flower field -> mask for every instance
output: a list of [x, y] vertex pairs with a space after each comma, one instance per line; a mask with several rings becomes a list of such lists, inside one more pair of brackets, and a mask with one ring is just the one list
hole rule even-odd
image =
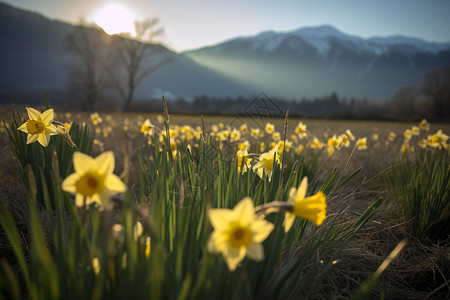
[[448, 136], [450, 125], [430, 123], [424, 119], [416, 123], [303, 119], [277, 118], [261, 115], [234, 117], [170, 115], [164, 101], [164, 111], [160, 114], [95, 112], [91, 113], [60, 111], [56, 108], [9, 108], [1, 112], [0, 144], [4, 154], [0, 162], [0, 297], [7, 299], [123, 299], [331, 299], [360, 299], [377, 298], [400, 299], [442, 299], [450, 296], [450, 141]]

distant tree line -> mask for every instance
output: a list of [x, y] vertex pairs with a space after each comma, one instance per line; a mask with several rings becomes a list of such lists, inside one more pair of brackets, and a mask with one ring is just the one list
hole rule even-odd
[[[420, 88], [411, 86], [404, 87], [394, 94], [390, 100], [383, 102], [374, 102], [367, 99], [362, 99], [341, 97], [336, 93], [310, 99], [304, 98], [300, 100], [289, 100], [276, 98], [270, 99], [271, 105], [284, 112], [289, 108], [291, 116], [297, 116], [339, 118], [357, 118], [417, 120], [424, 117], [431, 120], [449, 122], [450, 118], [450, 67], [427, 74]], [[171, 113], [186, 114], [208, 114], [241, 115], [252, 114], [251, 110], [257, 97], [240, 97], [236, 98], [226, 97], [212, 97], [205, 95], [199, 95], [190, 100], [180, 98], [169, 101], [169, 108]], [[135, 102], [133, 110], [157, 112], [162, 111], [162, 104], [161, 99], [148, 99]]]
[[[266, 113], [265, 108], [270, 110], [279, 116], [283, 116], [288, 108], [290, 112], [290, 116], [301, 117], [307, 116], [316, 117], [353, 118], [355, 117], [366, 118], [386, 118], [393, 117], [390, 113], [389, 109], [390, 105], [386, 103], [376, 103], [363, 99], [348, 99], [344, 97], [340, 98], [336, 92], [329, 95], [319, 98], [296, 100], [290, 100], [275, 98], [271, 98], [260, 100], [254, 97], [240, 97], [236, 98], [226, 97], [210, 97], [206, 95], [198, 96], [189, 101], [182, 98], [173, 99], [168, 101], [169, 112], [179, 114], [196, 114], [219, 115], [252, 115], [257, 114], [258, 106], [262, 114]], [[140, 111], [160, 112], [162, 108], [162, 104], [161, 99], [150, 99], [152, 100], [138, 101], [137, 100], [133, 108]], [[263, 105], [260, 101], [265, 101]]]
[[450, 121], [450, 68], [444, 68], [427, 74], [424, 79], [421, 88], [409, 86], [402, 88], [394, 95], [389, 103], [393, 107], [393, 114], [415, 117], [425, 116], [437, 120], [446, 121]]

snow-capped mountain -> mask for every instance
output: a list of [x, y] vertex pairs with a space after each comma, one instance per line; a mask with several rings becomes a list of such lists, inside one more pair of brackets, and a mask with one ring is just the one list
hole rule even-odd
[[[326, 57], [331, 47], [331, 42], [334, 38], [346, 42], [348, 47], [361, 54], [366, 53], [377, 55], [379, 56], [385, 54], [393, 45], [403, 45], [413, 47], [416, 51], [425, 52], [436, 54], [441, 51], [446, 50], [450, 48], [450, 43], [439, 44], [437, 43], [429, 43], [419, 39], [400, 36], [395, 36], [384, 38], [380, 37], [376, 37], [368, 39], [364, 39], [360, 37], [345, 34], [333, 27], [328, 25], [316, 27], [306, 27], [290, 32], [284, 32], [266, 31], [261, 33], [254, 37], [240, 38], [243, 40], [247, 39], [253, 43], [252, 48], [253, 50], [275, 51], [282, 43], [285, 39], [291, 36], [299, 37], [310, 44], [315, 47], [319, 54]], [[296, 45], [292, 45], [294, 49]]]
[[298, 98], [322, 95], [333, 92], [349, 97], [364, 97], [375, 100], [386, 100], [400, 88], [406, 85], [420, 85], [425, 74], [433, 70], [450, 66], [450, 43], [430, 43], [419, 39], [397, 36], [383, 38], [379, 37], [367, 39], [346, 34], [331, 26], [320, 26], [318, 27], [307, 27], [288, 32], [266, 31], [254, 36], [236, 38], [217, 45], [189, 51], [186, 54], [197, 62], [251, 84], [257, 85], [275, 96]]

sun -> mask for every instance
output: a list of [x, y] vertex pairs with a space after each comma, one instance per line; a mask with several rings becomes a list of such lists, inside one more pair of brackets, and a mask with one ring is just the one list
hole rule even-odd
[[94, 22], [104, 30], [107, 34], [112, 35], [122, 33], [128, 33], [135, 37], [135, 31], [134, 22], [136, 19], [136, 17], [131, 11], [121, 4], [115, 3], [109, 3], [102, 7], [95, 13], [94, 18]]

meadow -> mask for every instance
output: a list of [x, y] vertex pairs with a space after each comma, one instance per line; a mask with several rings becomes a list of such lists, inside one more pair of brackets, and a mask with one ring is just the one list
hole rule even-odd
[[170, 115], [170, 107], [158, 114], [104, 112], [89, 113], [59, 110], [48, 105], [35, 109], [22, 107], [2, 108], [1, 115], [0, 144], [3, 153], [0, 163], [0, 297], [7, 299], [72, 299], [130, 299], [306, 299], [445, 299], [450, 297], [450, 201], [449, 124], [431, 124], [424, 119], [413, 123], [398, 122], [309, 119], [279, 118], [259, 114], [244, 117]]

